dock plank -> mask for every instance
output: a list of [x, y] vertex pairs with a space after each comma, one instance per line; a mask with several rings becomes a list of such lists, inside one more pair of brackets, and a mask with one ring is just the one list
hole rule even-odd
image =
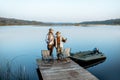
[[59, 62], [55, 61], [48, 64], [43, 63], [45, 62], [40, 61], [40, 59], [35, 60], [37, 61], [37, 63], [39, 70], [41, 73], [43, 80], [100, 80], [97, 78], [89, 72], [80, 66], [76, 63], [74, 61], [70, 60], [70, 62], [65, 63], [67, 62]]

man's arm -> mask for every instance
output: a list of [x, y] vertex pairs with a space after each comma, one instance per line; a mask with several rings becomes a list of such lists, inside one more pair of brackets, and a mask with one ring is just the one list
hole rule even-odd
[[63, 36], [62, 39], [62, 41], [65, 42], [67, 41], [67, 37], [66, 40]]

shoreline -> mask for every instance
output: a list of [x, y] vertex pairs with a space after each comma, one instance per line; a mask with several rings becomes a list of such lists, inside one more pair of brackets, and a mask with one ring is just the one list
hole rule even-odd
[[52, 26], [50, 27], [58, 26], [65, 27], [66, 26], [66, 27], [70, 26], [81, 27], [87, 27], [100, 26], [120, 26], [119, 24], [117, 25], [112, 25], [108, 24], [110, 25], [106, 24], [89, 24], [85, 25], [87, 24], [78, 25], [56, 25], [52, 24], [54, 25], [0, 25], [0, 27], [5, 26], [30, 26], [41, 27], [45, 27]]

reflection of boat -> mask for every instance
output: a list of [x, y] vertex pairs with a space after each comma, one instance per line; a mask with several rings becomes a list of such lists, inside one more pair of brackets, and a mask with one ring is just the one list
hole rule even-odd
[[99, 52], [94, 53], [94, 51], [85, 51], [76, 53], [73, 54], [72, 52], [70, 58], [80, 65], [81, 66], [85, 68], [87, 68], [98, 64], [105, 61], [106, 57], [102, 52], [97, 53]]

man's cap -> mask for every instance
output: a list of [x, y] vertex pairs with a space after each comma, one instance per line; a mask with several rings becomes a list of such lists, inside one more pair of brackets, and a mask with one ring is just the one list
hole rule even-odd
[[50, 31], [54, 31], [51, 27], [49, 30]]
[[61, 32], [57, 31], [56, 34], [57, 36], [57, 34], [61, 34]]

